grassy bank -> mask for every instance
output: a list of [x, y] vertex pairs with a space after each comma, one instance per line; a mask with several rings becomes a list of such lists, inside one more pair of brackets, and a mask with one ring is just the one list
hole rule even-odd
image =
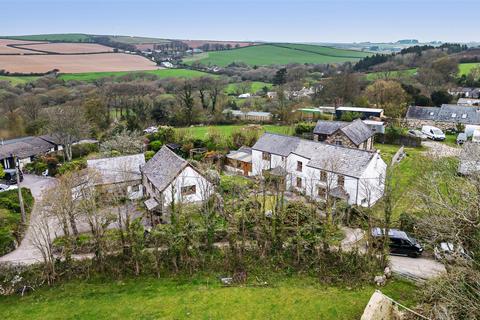
[[[17, 296], [0, 297], [0, 318], [5, 319], [153, 319], [159, 318], [174, 319], [348, 319], [359, 319], [369, 299], [375, 288], [371, 286], [355, 289], [322, 285], [314, 278], [296, 276], [268, 281], [267, 286], [222, 287], [214, 276], [190, 279], [144, 278], [107, 282], [94, 281], [88, 282], [70, 282], [57, 287], [41, 289], [23, 298]], [[395, 280], [382, 289], [384, 293], [410, 306], [416, 303], [413, 284]]]

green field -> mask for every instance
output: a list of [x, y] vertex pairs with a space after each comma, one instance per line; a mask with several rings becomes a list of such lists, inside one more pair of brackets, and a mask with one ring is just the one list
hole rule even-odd
[[[349, 61], [357, 61], [364, 56], [364, 52], [358, 52], [358, 57], [353, 58], [349, 57], [357, 53], [354, 51], [324, 47], [312, 45], [290, 45], [286, 44], [281, 46], [269, 45], [259, 45], [236, 49], [222, 51], [208, 52], [184, 59], [184, 63], [191, 64], [196, 61], [206, 65], [210, 65], [226, 66], [233, 62], [242, 62], [251, 65], [267, 65], [278, 64], [301, 63], [312, 63], [316, 64], [335, 63], [341, 63]], [[301, 47], [303, 50], [296, 50]], [[288, 48], [283, 46], [290, 46]], [[305, 51], [307, 48], [309, 51]]]
[[316, 53], [323, 55], [335, 57], [359, 58], [363, 58], [372, 54], [368, 52], [366, 52], [353, 50], [349, 50], [323, 46], [318, 45], [298, 44], [273, 44], [280, 47], [287, 47], [293, 49], [311, 52]]
[[[205, 138], [209, 131], [213, 130], [218, 130], [221, 135], [228, 137], [236, 130], [246, 127], [245, 125], [220, 125], [216, 126], [200, 126], [198, 127], [180, 128], [176, 130], [185, 130], [189, 132], [193, 137], [197, 139], [201, 139]], [[293, 127], [289, 126], [271, 125], [262, 125], [262, 132], [269, 132], [289, 135], [293, 134]]]
[[[359, 319], [375, 287], [371, 286], [355, 289], [321, 285], [316, 279], [298, 276], [269, 281], [266, 287], [245, 286], [233, 287], [222, 287], [216, 277], [185, 279], [167, 279], [140, 278], [108, 282], [93, 281], [85, 282], [76, 281], [51, 288], [42, 288], [22, 298], [18, 296], [0, 297], [0, 319], [160, 319], [327, 319]], [[382, 292], [409, 306], [415, 305], [415, 288], [411, 283], [395, 280], [382, 288]]]
[[11, 83], [11, 85], [15, 86], [19, 84], [25, 84], [36, 80], [40, 77], [36, 76], [4, 76], [0, 75], [0, 81], [7, 81]]
[[168, 43], [171, 41], [164, 39], [154, 38], [148, 37], [128, 36], [110, 36], [110, 39], [114, 41], [122, 43], [135, 45], [136, 44], [148, 44], [153, 43], [157, 44]]
[[33, 35], [11, 36], [0, 36], [0, 38], [9, 39], [23, 40], [30, 41], [52, 41], [75, 42], [90, 42], [90, 35], [78, 33], [69, 33], [65, 34], [45, 34]]
[[143, 73], [156, 75], [159, 78], [168, 78], [173, 77], [188, 78], [192, 78], [204, 76], [212, 76], [210, 74], [194, 70], [182, 69], [160, 69], [158, 70], [137, 71], [113, 72], [102, 72], [82, 73], [62, 74], [58, 77], [66, 81], [72, 80], [81, 81], [92, 81], [107, 77], [118, 77], [130, 74], [141, 74]]
[[480, 63], [462, 63], [464, 64], [459, 64], [459, 66], [460, 72], [459, 70], [460, 75], [468, 75], [473, 68], [480, 67]]
[[[262, 90], [265, 87], [272, 88], [273, 85], [269, 83], [257, 81], [253, 81], [252, 83], [251, 81], [251, 88], [248, 92], [255, 93]], [[238, 83], [231, 83], [226, 87], [225, 92], [228, 94], [235, 94], [237, 93], [237, 89]]]

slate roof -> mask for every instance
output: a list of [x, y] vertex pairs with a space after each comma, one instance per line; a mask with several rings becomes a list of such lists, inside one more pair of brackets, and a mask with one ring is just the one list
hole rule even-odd
[[428, 107], [410, 106], [407, 112], [406, 119], [429, 120], [444, 122], [450, 122], [468, 124], [473, 124], [477, 125], [480, 124], [480, 107], [465, 106], [448, 104], [443, 104], [440, 108], [434, 107]]
[[431, 120], [435, 121], [439, 112], [440, 108], [436, 107], [428, 107], [414, 106], [410, 106], [407, 111], [406, 117], [407, 119], [426, 120]]
[[334, 121], [318, 120], [313, 132], [315, 134], [321, 134], [330, 135], [334, 133], [339, 130], [343, 132], [354, 144], [358, 146], [363, 142], [369, 139], [374, 133], [361, 119], [357, 119], [352, 122]]
[[12, 154], [22, 158], [26, 158], [32, 156], [41, 155], [46, 153], [50, 151], [56, 145], [52, 143], [38, 137], [24, 137], [15, 139], [3, 141], [3, 145], [0, 145], [0, 159], [9, 158]]
[[287, 156], [292, 153], [300, 156], [309, 159], [307, 166], [319, 169], [354, 177], [360, 177], [363, 173], [370, 162], [376, 154], [376, 152], [363, 150], [341, 146], [327, 144], [284, 135], [269, 133], [264, 133], [259, 139], [252, 149], [271, 153], [283, 156]]
[[144, 154], [136, 154], [132, 155], [99, 159], [87, 160], [87, 167], [96, 170], [100, 175], [100, 179], [99, 184], [112, 184], [130, 181], [139, 180], [141, 179], [141, 167], [146, 164]]
[[168, 147], [164, 146], [145, 164], [143, 171], [145, 175], [157, 189], [161, 192], [176, 178], [181, 171], [189, 165], [187, 161], [180, 157], [168, 148]]

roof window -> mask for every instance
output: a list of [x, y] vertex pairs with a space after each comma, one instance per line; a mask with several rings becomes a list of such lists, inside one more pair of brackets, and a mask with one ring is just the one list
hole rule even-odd
[[467, 118], [467, 114], [462, 114], [462, 116], [460, 116], [464, 119]]
[[430, 112], [430, 115], [433, 116], [434, 114], [434, 112]]
[[451, 117], [454, 118], [456, 117], [456, 113], [452, 113]]

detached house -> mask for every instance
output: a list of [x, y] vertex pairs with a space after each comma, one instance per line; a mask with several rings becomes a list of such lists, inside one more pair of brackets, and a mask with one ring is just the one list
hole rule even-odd
[[466, 127], [480, 125], [480, 107], [444, 104], [440, 107], [434, 107], [410, 106], [407, 112], [406, 117], [407, 124], [411, 127], [421, 127], [424, 125], [431, 125], [443, 129], [455, 128], [458, 123], [465, 125]]
[[192, 203], [201, 202], [207, 199], [213, 193], [213, 185], [199, 172], [185, 160], [173, 152], [168, 147], [164, 146], [147, 162], [142, 171], [143, 177], [143, 184], [145, 188], [146, 196], [150, 198], [145, 201], [148, 210], [158, 210], [161, 212], [173, 203]]
[[313, 132], [315, 141], [318, 141], [336, 145], [341, 145], [349, 147], [367, 150], [371, 150], [373, 147], [373, 141], [374, 131], [371, 130], [369, 126], [359, 119], [358, 119], [351, 122], [318, 120]]
[[260, 176], [269, 172], [276, 173], [282, 173], [285, 179], [285, 188], [302, 192], [313, 199], [321, 201], [326, 199], [327, 195], [345, 200], [352, 205], [368, 206], [373, 204], [383, 196], [386, 170], [386, 164], [377, 152], [322, 143], [279, 134], [265, 133], [252, 148], [252, 175]]

